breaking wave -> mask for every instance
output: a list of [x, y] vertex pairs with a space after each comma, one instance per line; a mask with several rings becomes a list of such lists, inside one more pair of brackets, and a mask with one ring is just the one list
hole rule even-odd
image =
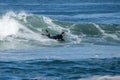
[[[70, 44], [68, 45], [79, 44], [100, 44], [114, 44], [118, 45], [119, 42], [120, 44], [120, 25], [118, 24], [104, 24], [86, 23], [71, 23], [54, 20], [48, 17], [39, 15], [29, 14], [23, 12], [17, 13], [11, 12], [9, 12], [5, 14], [0, 16], [0, 47], [3, 48], [22, 48], [31, 47], [52, 46], [63, 45]], [[41, 35], [45, 33], [45, 29], [48, 29], [52, 35], [55, 35], [61, 33], [63, 30], [65, 33], [65, 42], [63, 43], [61, 43], [55, 40], [52, 40], [43, 35]]]

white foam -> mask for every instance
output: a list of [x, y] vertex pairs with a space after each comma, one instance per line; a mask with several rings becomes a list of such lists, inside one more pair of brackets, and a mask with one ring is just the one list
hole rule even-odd
[[1, 18], [0, 21], [0, 39], [1, 39], [7, 36], [11, 35], [15, 35], [18, 31], [20, 26], [21, 26], [18, 22], [13, 19], [12, 19], [10, 14], [7, 14]]
[[110, 37], [111, 38], [119, 41], [120, 39], [117, 35], [113, 34], [106, 33], [104, 30], [99, 27], [100, 26], [94, 23], [92, 23], [102, 34], [104, 38], [109, 38]]
[[120, 76], [95, 76], [87, 78], [77, 79], [80, 80], [120, 80]]
[[49, 25], [48, 28], [49, 28], [56, 31], [61, 32], [62, 32], [62, 30], [66, 29], [64, 28], [63, 28], [57, 25], [52, 22], [52, 19], [51, 19], [47, 17], [43, 17], [44, 22]]

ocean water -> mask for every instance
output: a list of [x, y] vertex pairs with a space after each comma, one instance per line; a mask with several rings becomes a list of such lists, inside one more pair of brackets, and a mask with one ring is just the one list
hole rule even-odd
[[[0, 80], [120, 80], [120, 0], [0, 0]], [[46, 29], [53, 35], [60, 34], [63, 30], [65, 33], [65, 37], [64, 35], [65, 42], [61, 42], [54, 40], [50, 39], [43, 35]]]

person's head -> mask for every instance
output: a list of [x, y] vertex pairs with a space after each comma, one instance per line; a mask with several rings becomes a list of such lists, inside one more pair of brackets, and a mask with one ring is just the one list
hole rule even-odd
[[64, 36], [65, 32], [62, 32], [61, 35]]

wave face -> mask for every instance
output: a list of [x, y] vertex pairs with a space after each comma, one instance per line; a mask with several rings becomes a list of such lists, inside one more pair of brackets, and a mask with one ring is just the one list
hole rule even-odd
[[[84, 24], [62, 22], [55, 20], [52, 19], [48, 17], [32, 14], [28, 14], [23, 12], [19, 13], [9, 12], [4, 15], [1, 15], [0, 18], [0, 47], [3, 48], [18, 48], [29, 47], [33, 47], [50, 46], [63, 45], [84, 44], [105, 44], [112, 44], [119, 45], [120, 41], [120, 25], [118, 24], [104, 24], [86, 23], [82, 23]], [[65, 33], [65, 37], [64, 37], [66, 41], [65, 43], [60, 43], [54, 40], [49, 39], [45, 36], [41, 35], [45, 33], [45, 29], [48, 29], [52, 35], [55, 35], [61, 33], [63, 30]]]

